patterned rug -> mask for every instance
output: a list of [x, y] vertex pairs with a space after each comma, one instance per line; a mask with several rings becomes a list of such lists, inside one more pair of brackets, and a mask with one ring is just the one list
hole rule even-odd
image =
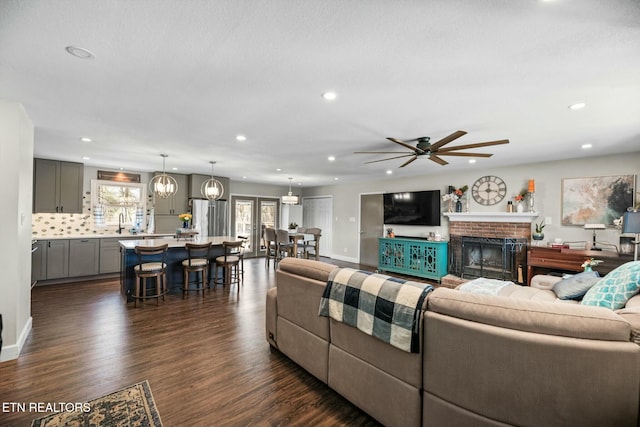
[[75, 426], [120, 427], [162, 427], [162, 423], [153, 398], [148, 381], [141, 382], [104, 396], [90, 401], [83, 405], [81, 410], [70, 412], [60, 412], [37, 419], [32, 422], [32, 427]]

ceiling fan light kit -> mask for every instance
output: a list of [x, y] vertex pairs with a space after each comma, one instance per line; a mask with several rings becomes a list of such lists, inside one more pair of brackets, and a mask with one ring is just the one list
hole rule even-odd
[[[411, 157], [398, 167], [402, 168], [408, 165], [417, 159], [427, 158], [443, 166], [449, 163], [440, 156], [477, 157], [489, 158], [494, 154], [488, 153], [479, 153], [460, 151], [482, 147], [505, 144], [509, 143], [508, 139], [469, 144], [452, 147], [442, 148], [447, 144], [467, 134], [466, 131], [459, 130], [434, 143], [430, 143], [430, 137], [425, 136], [404, 141], [393, 137], [387, 137], [388, 140], [411, 151], [409, 152], [373, 151], [365, 151], [353, 152], [356, 154], [400, 154], [400, 155], [382, 159], [365, 162], [367, 164], [407, 157]], [[415, 146], [409, 143], [412, 142], [416, 142]]]

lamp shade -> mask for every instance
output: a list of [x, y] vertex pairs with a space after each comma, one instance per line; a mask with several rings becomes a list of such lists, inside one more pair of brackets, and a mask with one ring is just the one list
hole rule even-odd
[[631, 233], [636, 234], [640, 233], [640, 211], [633, 211], [624, 213], [623, 218], [623, 226], [622, 233]]
[[291, 185], [292, 177], [289, 177], [289, 190], [288, 194], [281, 197], [281, 200], [283, 204], [292, 205], [298, 204], [299, 200], [298, 196], [292, 194]]

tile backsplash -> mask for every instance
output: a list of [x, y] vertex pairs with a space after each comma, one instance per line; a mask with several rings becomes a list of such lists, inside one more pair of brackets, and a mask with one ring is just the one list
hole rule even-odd
[[41, 238], [48, 237], [56, 237], [72, 235], [90, 235], [111, 234], [117, 232], [117, 226], [106, 226], [96, 227], [91, 209], [91, 196], [90, 192], [86, 192], [83, 196], [83, 206], [82, 213], [69, 214], [61, 213], [34, 213], [32, 216], [32, 236]]

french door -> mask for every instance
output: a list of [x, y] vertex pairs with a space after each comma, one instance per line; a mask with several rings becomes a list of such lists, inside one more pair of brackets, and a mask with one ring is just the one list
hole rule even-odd
[[263, 238], [264, 229], [268, 227], [277, 228], [279, 207], [279, 198], [256, 197], [246, 196], [231, 196], [231, 228], [235, 237], [241, 237], [246, 239], [245, 252], [245, 257], [252, 257], [263, 256], [265, 253]]

